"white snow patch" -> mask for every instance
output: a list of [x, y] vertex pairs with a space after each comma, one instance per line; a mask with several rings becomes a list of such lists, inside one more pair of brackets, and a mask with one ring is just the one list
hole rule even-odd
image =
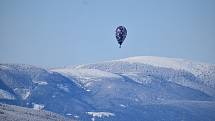
[[124, 108], [126, 107], [126, 106], [122, 104], [119, 105]]
[[69, 90], [68, 86], [66, 86], [62, 84], [57, 84], [57, 87], [62, 90], [66, 92], [69, 92]]
[[131, 73], [133, 72], [129, 73], [121, 74], [127, 76], [136, 82], [145, 85], [143, 84], [148, 84], [152, 83], [152, 80], [150, 76], [147, 76], [143, 75], [143, 76], [136, 73]]
[[70, 113], [65, 114], [68, 116], [72, 116], [72, 114]]
[[139, 102], [139, 99], [135, 98], [134, 100], [137, 102]]
[[12, 94], [8, 92], [1, 89], [0, 90], [0, 99], [5, 99], [14, 100], [15, 98], [16, 97]]
[[33, 83], [40, 85], [46, 85], [49, 84], [45, 81], [33, 81]]
[[97, 118], [101, 118], [106, 117], [115, 116], [115, 114], [108, 112], [87, 112], [87, 114], [92, 116], [92, 121], [95, 121], [96, 116]]
[[0, 65], [0, 68], [3, 69], [8, 69], [10, 68], [4, 65]]
[[56, 69], [51, 71], [54, 71], [62, 73], [69, 74], [69, 75], [81, 78], [89, 79], [102, 78], [120, 78], [120, 76], [118, 76], [118, 75], [103, 71], [102, 71], [95, 69], [77, 69], [66, 68], [62, 69]]
[[85, 91], [89, 92], [92, 91], [88, 89]]
[[29, 89], [23, 89], [15, 88], [14, 91], [16, 93], [21, 96], [21, 97], [23, 100], [27, 99], [30, 95], [31, 93]]
[[103, 71], [96, 69], [77, 69], [66, 68], [62, 69], [59, 69], [51, 70], [59, 73], [60, 73], [69, 78], [73, 79], [75, 78], [78, 82], [75, 83], [80, 84], [80, 86], [85, 85], [83, 86], [87, 87], [91, 86], [94, 82], [99, 81], [101, 81], [108, 78], [108, 79], [112, 79], [123, 80], [122, 77], [116, 74], [111, 73]]
[[73, 116], [76, 118], [79, 118], [79, 116], [77, 115]]
[[110, 85], [106, 88], [111, 89], [113, 87]]
[[33, 109], [38, 110], [42, 110], [45, 106], [41, 104], [32, 103], [33, 105]]
[[79, 118], [79, 116], [78, 115], [74, 115], [70, 113], [65, 114], [68, 116], [73, 116], [75, 118]]

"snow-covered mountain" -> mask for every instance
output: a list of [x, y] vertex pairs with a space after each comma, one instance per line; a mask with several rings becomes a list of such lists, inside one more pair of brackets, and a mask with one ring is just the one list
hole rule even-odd
[[92, 121], [97, 120], [124, 121], [140, 121], [144, 120], [151, 121], [173, 121], [182, 121], [180, 120], [189, 121], [208, 121], [215, 120], [215, 65], [180, 59], [167, 58], [159, 57], [142, 56], [138, 57], [134, 57], [91, 64], [63, 67], [65, 68], [45, 69], [27, 65], [5, 64], [0, 64], [0, 102], [10, 104], [42, 110], [48, 110], [77, 120]]

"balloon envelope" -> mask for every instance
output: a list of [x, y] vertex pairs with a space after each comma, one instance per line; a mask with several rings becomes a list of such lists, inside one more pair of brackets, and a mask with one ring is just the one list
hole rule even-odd
[[121, 45], [125, 39], [127, 34], [127, 31], [125, 27], [124, 26], [120, 26], [116, 28], [116, 33], [115, 33], [117, 41], [118, 41], [118, 45], [119, 43], [121, 48]]

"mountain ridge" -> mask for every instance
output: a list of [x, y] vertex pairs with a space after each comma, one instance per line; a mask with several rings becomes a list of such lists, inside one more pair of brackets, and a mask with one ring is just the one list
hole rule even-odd
[[[206, 64], [190, 61], [156, 57], [134, 57], [91, 64], [87, 64], [75, 66], [69, 66], [61, 68], [47, 69], [26, 65], [0, 64], [0, 102], [25, 107], [42, 110], [48, 110], [63, 115], [67, 117], [85, 121], [96, 120], [125, 121], [136, 120], [142, 119], [150, 121], [159, 120], [171, 121], [192, 120], [200, 121], [202, 120], [209, 121], [215, 118], [214, 114], [215, 104], [215, 70], [214, 65]], [[173, 66], [178, 64], [179, 69]], [[198, 108], [194, 106], [198, 104]], [[169, 116], [170, 113], [173, 117]]]

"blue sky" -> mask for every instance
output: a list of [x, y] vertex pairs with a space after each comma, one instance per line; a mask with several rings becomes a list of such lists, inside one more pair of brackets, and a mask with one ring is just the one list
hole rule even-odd
[[[215, 63], [215, 0], [105, 0], [17, 0], [0, 0], [0, 63], [22, 63], [48, 67], [93, 63], [101, 61], [123, 58], [133, 56], [163, 56], [168, 57], [183, 58], [211, 63]], [[114, 34], [115, 28], [120, 25], [127, 27], [128, 35], [120, 50]]]

